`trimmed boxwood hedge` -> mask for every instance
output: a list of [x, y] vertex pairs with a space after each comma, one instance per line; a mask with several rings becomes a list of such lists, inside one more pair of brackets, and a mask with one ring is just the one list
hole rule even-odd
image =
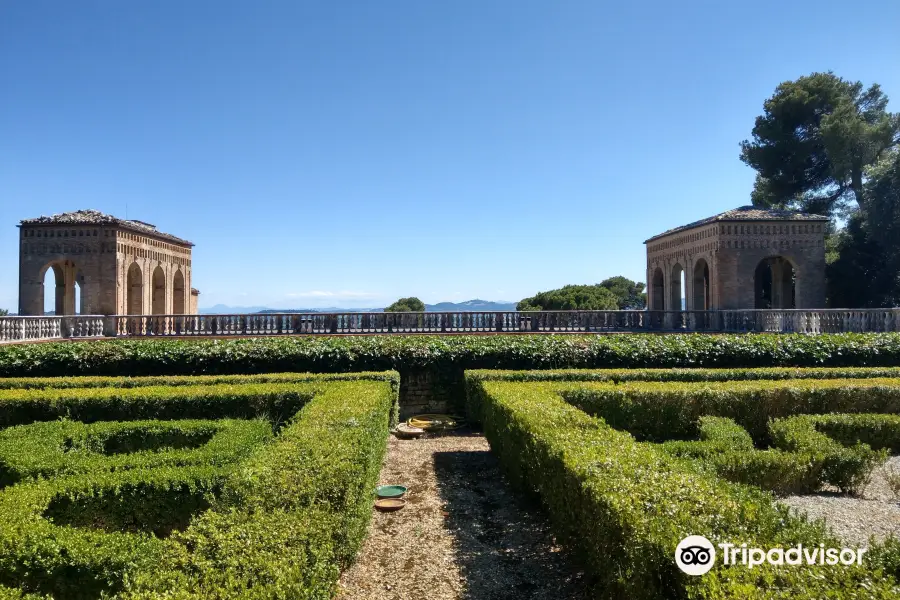
[[[684, 368], [662, 369], [573, 369], [516, 371], [493, 369], [470, 370], [466, 372], [466, 382], [472, 382], [482, 380], [515, 381], [600, 382], [618, 383], [636, 381], [659, 382], [699, 382], [812, 379], [849, 379], [900, 378], [900, 367], [761, 367], [757, 368]], [[469, 418], [476, 423], [480, 412], [478, 406], [466, 406]], [[467, 394], [467, 401], [477, 401], [478, 394]]]
[[[112, 376], [37, 377], [22, 377], [0, 378], [0, 389], [38, 389], [89, 388], [105, 387], [116, 388], [129, 388], [153, 386], [167, 386], [167, 387], [227, 384], [238, 385], [260, 383], [304, 383], [315, 382], [372, 380], [377, 381], [396, 379], [385, 372], [366, 372], [321, 374], [285, 372], [287, 373], [266, 373], [247, 375], [171, 375], [130, 377]], [[900, 368], [896, 372], [900, 376]]]
[[109, 472], [104, 471], [23, 483], [7, 488], [0, 493], [0, 584], [30, 592], [51, 594], [58, 599], [96, 598], [102, 592], [115, 592], [128, 570], [146, 561], [150, 566], [159, 560], [165, 545], [150, 532], [165, 534], [173, 527], [185, 524], [193, 512], [204, 508], [204, 495], [220, 490], [226, 472], [221, 468], [202, 466]]
[[679, 571], [673, 559], [676, 546], [687, 535], [704, 535], [714, 543], [729, 542], [766, 548], [795, 545], [841, 547], [819, 524], [810, 524], [777, 505], [766, 492], [724, 481], [650, 444], [636, 442], [630, 434], [616, 430], [565, 402], [558, 392], [558, 384], [474, 380], [467, 390], [478, 395], [486, 434], [507, 475], [516, 483], [537, 491], [560, 534], [577, 548], [591, 576], [596, 578], [598, 597], [644, 599], [669, 598], [896, 598], [900, 591], [897, 581], [885, 571], [862, 566], [808, 566], [731, 568], [718, 564], [703, 577], [690, 577]]
[[[139, 421], [84, 423], [66, 420], [18, 426], [0, 430], [0, 488], [30, 477], [48, 477], [97, 471], [114, 471], [171, 466], [205, 465], [222, 466], [247, 456], [255, 446], [272, 438], [272, 424], [261, 420], [223, 420]], [[185, 444], [190, 447], [172, 447]], [[160, 445], [163, 451], [154, 451]]]
[[774, 445], [787, 451], [811, 454], [822, 458], [824, 462], [823, 473], [825, 479], [843, 490], [855, 490], [866, 482], [871, 471], [887, 458], [887, 449], [900, 448], [900, 416], [894, 415], [865, 414], [861, 415], [830, 414], [826, 415], [802, 415], [770, 421], [769, 426]]
[[272, 598], [331, 599], [341, 567], [346, 567], [359, 548], [371, 515], [371, 505], [384, 454], [394, 393], [387, 381], [331, 382], [306, 406], [272, 443], [261, 447], [230, 476], [220, 499], [185, 531], [172, 535], [159, 562], [151, 568], [139, 568], [128, 575], [124, 598], [179, 598], [183, 599]]
[[900, 379], [868, 379], [848, 379], [714, 382], [696, 383], [668, 382], [627, 382], [619, 384], [586, 382], [553, 384], [568, 401], [589, 413], [601, 417], [613, 427], [629, 431], [641, 440], [662, 442], [674, 439], [696, 439], [699, 434], [699, 417], [706, 415], [731, 418], [748, 431], [759, 447], [771, 446], [768, 424], [769, 420], [801, 414], [864, 413], [900, 414]]
[[84, 388], [0, 390], [0, 427], [67, 418], [84, 422], [161, 419], [167, 420], [176, 419], [254, 418], [263, 416], [274, 422], [284, 421], [297, 412], [320, 389], [319, 384], [264, 383], [235, 385], [227, 384], [168, 387], [163, 385], [132, 388]]
[[900, 333], [811, 335], [793, 334], [714, 335], [708, 334], [662, 335], [647, 334], [605, 335], [376, 336], [308, 337], [226, 340], [115, 340], [11, 345], [0, 348], [0, 377], [97, 375], [234, 374], [293, 372], [336, 372], [428, 369], [455, 370], [483, 368], [526, 369], [619, 367], [629, 368], [662, 367], [842, 366], [895, 366], [900, 364]]
[[775, 450], [757, 450], [746, 430], [730, 419], [720, 417], [704, 416], [699, 419], [700, 441], [673, 441], [660, 444], [660, 448], [676, 456], [693, 459], [700, 459], [717, 475], [729, 481], [751, 485], [783, 495], [813, 492], [822, 485], [823, 460], [815, 456]]

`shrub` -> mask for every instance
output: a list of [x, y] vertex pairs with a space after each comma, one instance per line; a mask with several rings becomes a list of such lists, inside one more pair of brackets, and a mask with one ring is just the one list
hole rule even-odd
[[[171, 466], [206, 465], [221, 466], [237, 461], [251, 452], [255, 446], [272, 438], [272, 426], [266, 421], [220, 420], [192, 420], [188, 421], [147, 421], [82, 423], [70, 421], [47, 422], [13, 427], [0, 431], [0, 487], [31, 477], [49, 477], [106, 470], [115, 471]], [[164, 451], [153, 451], [161, 447]]]
[[0, 389], [48, 389], [109, 387], [114, 388], [127, 388], [157, 386], [167, 387], [230, 384], [234, 385], [268, 383], [299, 383], [366, 380], [379, 381], [389, 380], [399, 386], [399, 377], [389, 372], [376, 372], [318, 374], [285, 372], [287, 373], [266, 373], [247, 375], [172, 375], [128, 377], [114, 376], [37, 377], [22, 377], [0, 378]]
[[132, 599], [169, 598], [331, 598], [341, 568], [347, 566], [361, 543], [371, 512], [371, 506], [385, 448], [394, 393], [387, 382], [337, 382], [327, 385], [270, 444], [261, 447], [227, 479], [222, 497], [184, 532], [174, 533], [160, 562], [149, 568], [137, 568], [130, 575], [123, 597]]
[[370, 370], [435, 368], [445, 370], [488, 368], [520, 369], [591, 368], [810, 366], [891, 366], [900, 364], [900, 333], [866, 334], [801, 335], [797, 334], [719, 335], [690, 334], [682, 335], [639, 334], [618, 336], [574, 335], [418, 336], [288, 337], [275, 339], [207, 340], [118, 340], [11, 345], [0, 348], [0, 377], [97, 375], [236, 374], [292, 372], [345, 372]]
[[234, 385], [226, 384], [170, 387], [164, 386], [152, 386], [132, 388], [91, 388], [0, 390], [0, 427], [67, 418], [84, 422], [156, 419], [224, 418], [251, 418], [265, 416], [276, 422], [285, 420], [298, 411], [319, 389], [316, 384], [267, 384]]
[[854, 413], [900, 413], [900, 379], [875, 379], [755, 381], [692, 383], [627, 382], [622, 384], [598, 383], [569, 383], [555, 384], [562, 395], [570, 402], [589, 413], [601, 417], [613, 427], [631, 432], [639, 439], [651, 441], [666, 441], [672, 439], [696, 439], [699, 435], [699, 417], [706, 415], [731, 418], [748, 431], [758, 446], [770, 446], [768, 420], [803, 414]]
[[[819, 367], [771, 367], [767, 368], [726, 368], [628, 369], [568, 369], [519, 371], [497, 370], [471, 370], [466, 372], [466, 381], [473, 382], [482, 380], [515, 381], [603, 382], [619, 383], [635, 381], [660, 382], [697, 382], [814, 379], [845, 379], [900, 378], [900, 367], [853, 367], [841, 368]], [[470, 419], [476, 422], [479, 409], [475, 406], [466, 406]], [[467, 394], [468, 399], [478, 399], [478, 394]]]
[[648, 444], [636, 442], [629, 433], [619, 432], [563, 401], [554, 384], [475, 381], [467, 389], [482, 396], [479, 402], [487, 437], [511, 480], [536, 490], [550, 514], [557, 531], [577, 548], [591, 576], [597, 579], [597, 596], [612, 598], [822, 598], [891, 598], [900, 593], [896, 580], [862, 566], [763, 566], [752, 569], [723, 567], [720, 563], [703, 577], [691, 577], [679, 572], [672, 557], [679, 541], [689, 534], [703, 534], [714, 543], [727, 542], [763, 547], [823, 544], [840, 547], [821, 527], [790, 515], [787, 509], [774, 503], [769, 495], [749, 487], [732, 484], [698, 470], [689, 463]]
[[[115, 592], [126, 571], [141, 563], [155, 564], [160, 558], [164, 545], [151, 532], [164, 535], [174, 528], [184, 526], [194, 511], [203, 509], [206, 501], [205, 495], [219, 489], [224, 479], [224, 471], [218, 467], [191, 467], [88, 473], [49, 480], [39, 480], [10, 487], [0, 492], [0, 583], [26, 591], [52, 595], [57, 598], [95, 598], [102, 592]], [[70, 526], [54, 524], [48, 517]]]
[[783, 495], [813, 492], [821, 486], [822, 462], [809, 455], [773, 450], [757, 450], [747, 431], [728, 418], [705, 416], [699, 419], [700, 441], [676, 441], [661, 443], [660, 448], [676, 456], [693, 459], [700, 459], [713, 473], [729, 481], [751, 485]]
[[[768, 425], [774, 445], [785, 450], [812, 455], [823, 461], [823, 479], [845, 491], [856, 492], [868, 479], [873, 469], [887, 459], [887, 450], [874, 450], [867, 444], [860, 442], [861, 432], [874, 431], [883, 436], [883, 423], [893, 425], [893, 434], [899, 433], [900, 418], [895, 415], [800, 415], [788, 418], [772, 420]], [[838, 424], [836, 430], [843, 434], [844, 441], [851, 443], [853, 447], [847, 447], [819, 429], [829, 430], [827, 424]], [[896, 435], [891, 439], [884, 440], [889, 447], [900, 444], [900, 436]]]

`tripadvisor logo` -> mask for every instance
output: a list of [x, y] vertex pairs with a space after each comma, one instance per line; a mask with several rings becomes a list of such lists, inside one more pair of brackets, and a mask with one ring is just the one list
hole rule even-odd
[[676, 563], [681, 570], [687, 574], [698, 576], [706, 573], [714, 566], [716, 553], [713, 545], [708, 539], [703, 536], [692, 535], [685, 538], [679, 543], [676, 549], [675, 556]]
[[[822, 544], [810, 547], [800, 544], [786, 549], [778, 547], [767, 550], [749, 547], [745, 544], [721, 543], [717, 545], [722, 551], [723, 564], [727, 566], [741, 565], [751, 569], [764, 564], [797, 566], [802, 565], [862, 565], [862, 556], [867, 552], [867, 548], [827, 548]], [[685, 538], [676, 547], [675, 560], [678, 567], [688, 575], [704, 575], [714, 566], [716, 559], [715, 545], [703, 536], [692, 535]]]

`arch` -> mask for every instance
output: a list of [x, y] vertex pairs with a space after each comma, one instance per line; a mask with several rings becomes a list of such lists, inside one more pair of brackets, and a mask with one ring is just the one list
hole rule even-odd
[[152, 297], [151, 302], [152, 310], [152, 314], [166, 314], [166, 281], [165, 274], [161, 266], [157, 266], [153, 271], [152, 280]]
[[650, 297], [650, 310], [664, 310], [664, 277], [662, 269], [658, 267], [654, 270], [651, 282]]
[[754, 273], [754, 307], [758, 309], [792, 309], [796, 307], [796, 272], [791, 261], [781, 256], [763, 259], [757, 266]]
[[65, 292], [66, 288], [65, 273], [63, 266], [57, 263], [50, 263], [43, 268], [40, 275], [41, 289], [41, 314], [45, 315], [49, 314], [60, 315], [65, 314]]
[[682, 294], [684, 279], [684, 268], [677, 262], [672, 268], [670, 282], [670, 290], [668, 310], [678, 311], [682, 310]]
[[708, 264], [705, 259], [701, 258], [696, 261], [693, 270], [693, 282], [692, 305], [693, 310], [710, 310], [710, 272]]
[[185, 314], [185, 282], [184, 275], [179, 268], [175, 273], [173, 280], [173, 314]]
[[75, 275], [73, 284], [74, 304], [75, 314], [85, 314], [85, 299], [84, 288], [85, 278], [82, 272], [78, 270]]
[[127, 284], [126, 288], [127, 294], [126, 308], [129, 315], [139, 315], [143, 313], [143, 275], [140, 266], [134, 261], [128, 269], [127, 278]]

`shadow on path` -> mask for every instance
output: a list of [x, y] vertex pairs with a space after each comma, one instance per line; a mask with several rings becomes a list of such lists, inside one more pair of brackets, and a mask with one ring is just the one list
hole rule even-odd
[[466, 581], [466, 591], [462, 598], [469, 600], [536, 600], [563, 599], [580, 600], [590, 597], [583, 573], [579, 571], [572, 557], [555, 542], [545, 512], [508, 485], [502, 478], [497, 459], [488, 451], [435, 452], [434, 461], [438, 492], [445, 505], [446, 526], [454, 537], [457, 549], [457, 562]]

